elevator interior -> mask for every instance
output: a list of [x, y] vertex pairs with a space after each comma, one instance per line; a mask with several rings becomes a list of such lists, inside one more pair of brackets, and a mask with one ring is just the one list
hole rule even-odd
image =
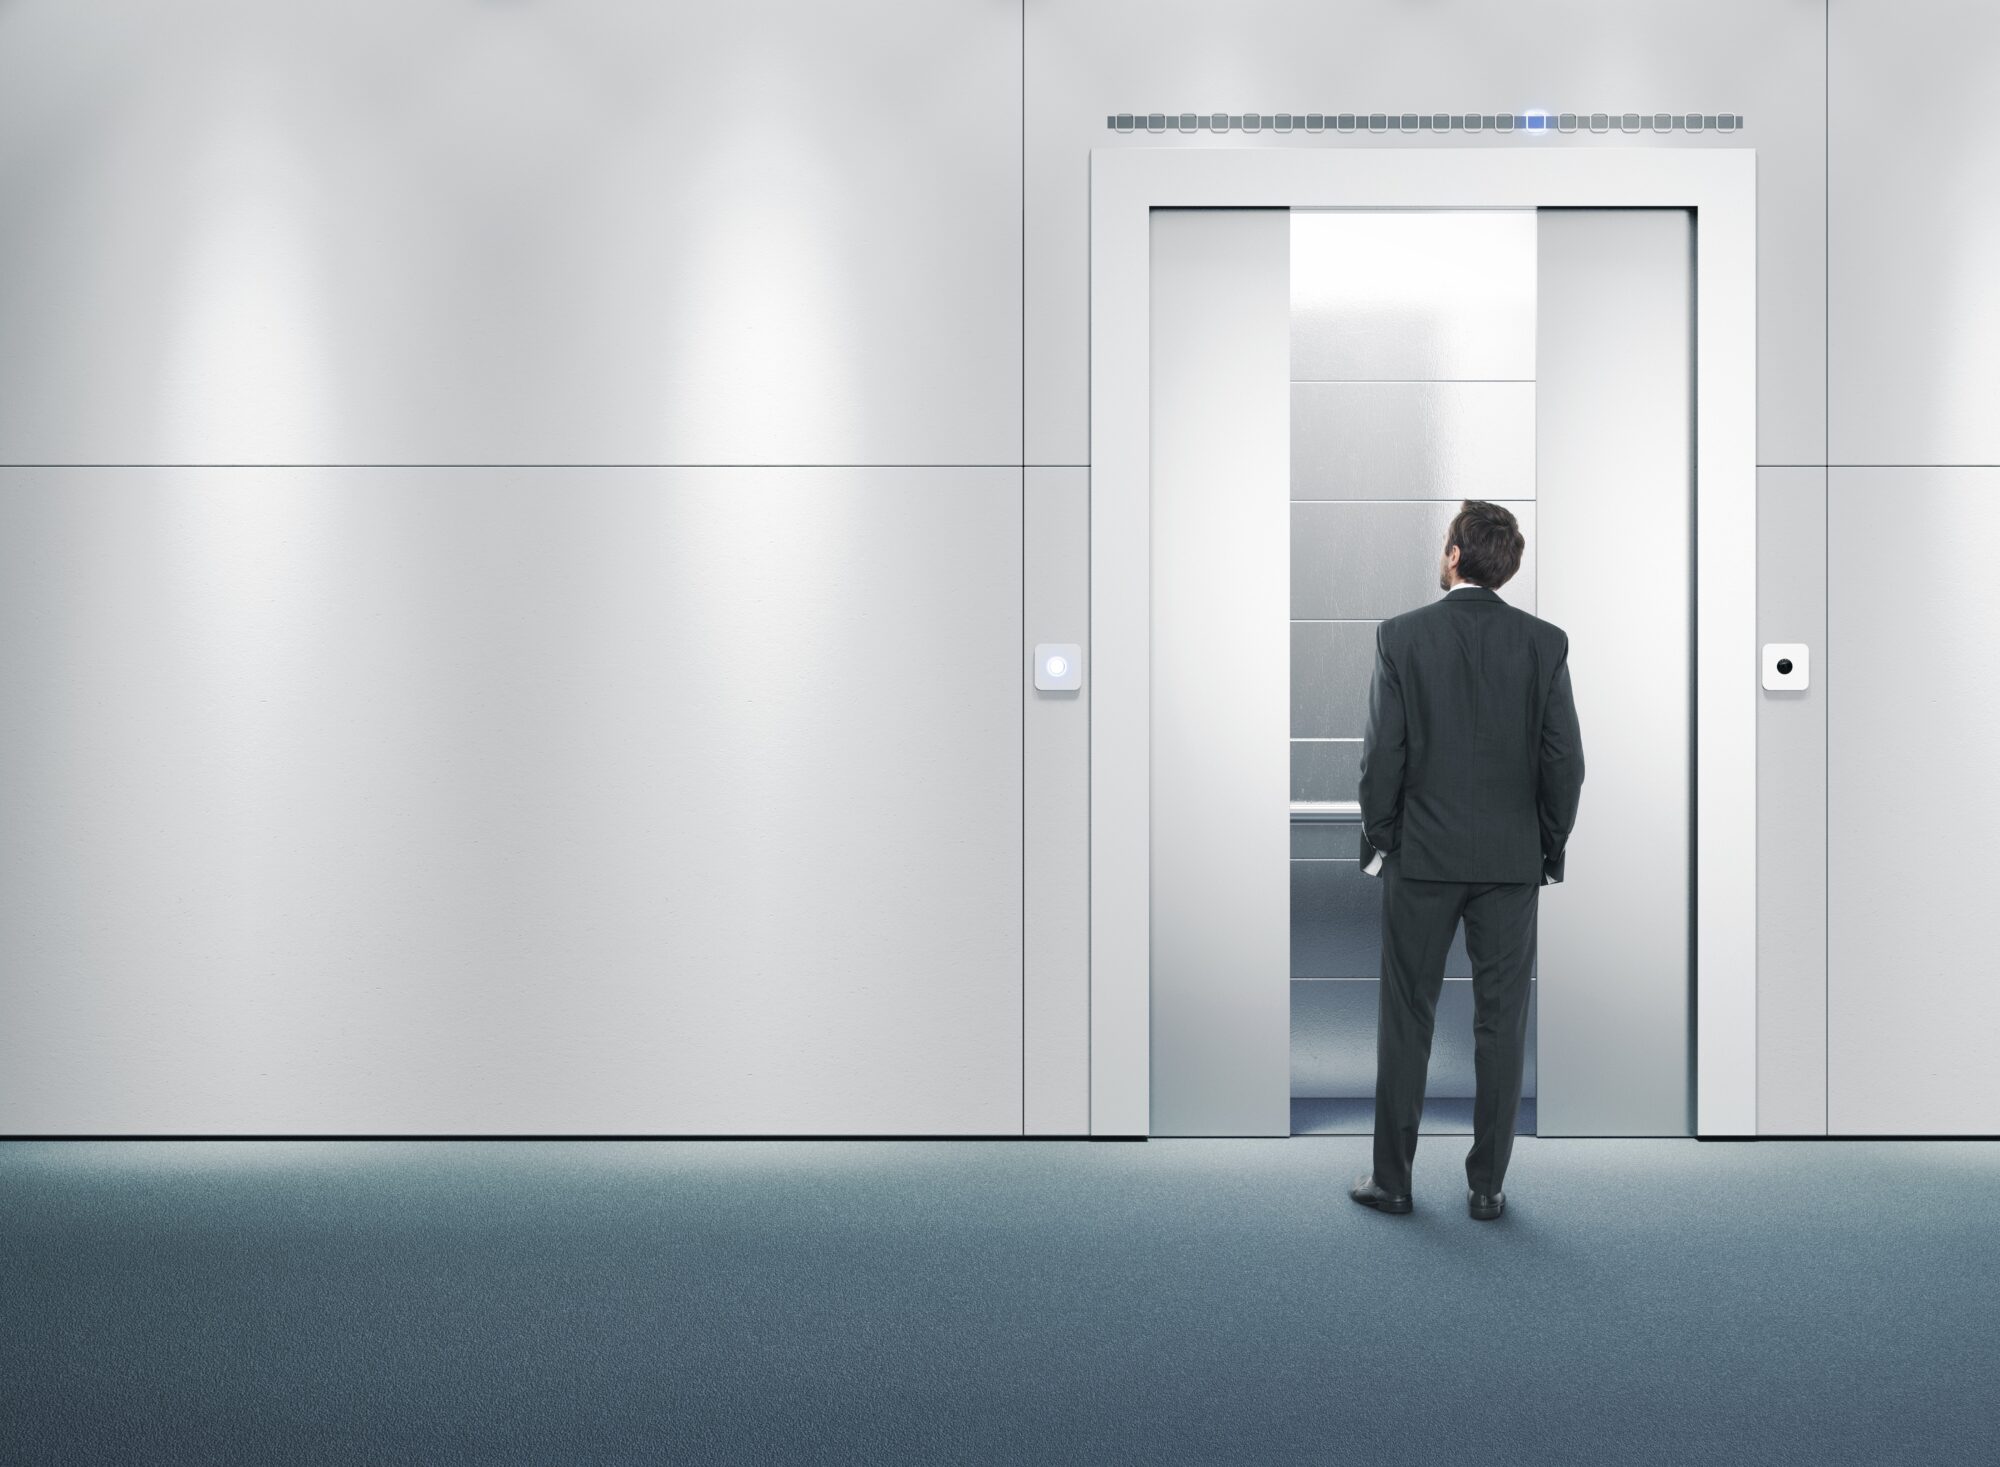
[[[1545, 891], [1520, 1130], [1557, 1134], [1683, 1135], [1692, 1132], [1693, 216], [1678, 209], [1154, 210], [1153, 219], [1152, 1134], [1363, 1134], [1372, 1128], [1381, 885], [1359, 871], [1356, 783], [1377, 623], [1434, 599], [1445, 527], [1463, 497], [1506, 503], [1528, 537], [1522, 566], [1501, 596], [1566, 628], [1589, 772], [1565, 882]], [[1461, 930], [1438, 1007], [1424, 1129], [1468, 1132], [1473, 1088], [1471, 983]], [[1282, 600], [1288, 616], [1281, 650], [1270, 625]], [[1275, 890], [1278, 829], [1288, 878]], [[1249, 801], [1261, 813], [1238, 827], [1234, 811]], [[1284, 780], [1288, 819], [1270, 797]], [[1265, 976], [1286, 960], [1282, 992]]]
[[[1527, 612], [1536, 611], [1535, 430], [1536, 216], [1525, 211], [1364, 213], [1300, 210], [1290, 216], [1290, 433], [1291, 1108], [1293, 1133], [1368, 1133], [1372, 1128], [1382, 884], [1360, 872], [1356, 788], [1376, 628], [1380, 621], [1439, 596], [1436, 562], [1449, 521], [1463, 496], [1497, 501], [1514, 512], [1528, 541], [1521, 568], [1498, 593]], [[1431, 1131], [1469, 1132], [1473, 1084], [1471, 970], [1461, 927], [1452, 948], [1438, 1005], [1424, 1124]], [[1535, 1008], [1532, 996], [1519, 1130], [1534, 1132]]]

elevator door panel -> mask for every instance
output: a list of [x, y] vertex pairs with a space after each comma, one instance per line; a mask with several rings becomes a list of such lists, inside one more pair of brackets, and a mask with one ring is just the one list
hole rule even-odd
[[1693, 683], [1692, 220], [1679, 210], [1542, 210], [1539, 237], [1537, 428], [1540, 615], [1565, 629], [1586, 768], [1579, 818], [1567, 849], [1565, 881], [1542, 889], [1540, 904], [1538, 1130], [1544, 1135], [1680, 1135], [1692, 1133], [1690, 895]]
[[1155, 210], [1152, 217], [1151, 746], [1151, 927], [1150, 1128], [1153, 1135], [1282, 1135], [1290, 1131], [1289, 1042], [1287, 674], [1288, 400], [1288, 212], [1275, 210]]

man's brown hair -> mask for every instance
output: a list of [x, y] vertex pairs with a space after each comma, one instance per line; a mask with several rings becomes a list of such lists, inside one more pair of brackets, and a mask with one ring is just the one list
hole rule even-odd
[[1461, 579], [1494, 590], [1505, 584], [1518, 571], [1526, 543], [1514, 515], [1503, 506], [1488, 501], [1464, 500], [1449, 527], [1445, 548], [1455, 545], [1461, 550], [1456, 572]]

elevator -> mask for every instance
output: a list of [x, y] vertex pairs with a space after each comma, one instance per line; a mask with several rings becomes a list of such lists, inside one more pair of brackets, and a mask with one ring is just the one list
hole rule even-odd
[[[1355, 789], [1377, 624], [1435, 599], [1444, 531], [1461, 498], [1496, 500], [1514, 511], [1528, 542], [1521, 568], [1500, 596], [1565, 628], [1588, 773], [1564, 882], [1544, 888], [1520, 1130], [1548, 1135], [1688, 1136], [1696, 1127], [1697, 219], [1688, 208], [1291, 208], [1153, 208], [1149, 220], [1149, 1134], [1174, 1135], [1366, 1134], [1372, 1127], [1381, 886], [1360, 872]], [[1423, 1128], [1467, 1133], [1473, 1093], [1471, 977], [1460, 931], [1439, 1004]]]

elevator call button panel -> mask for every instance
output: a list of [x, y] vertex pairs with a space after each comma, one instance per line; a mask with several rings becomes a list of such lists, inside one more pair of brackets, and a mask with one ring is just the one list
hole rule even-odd
[[1037, 689], [1047, 691], [1076, 691], [1082, 687], [1081, 668], [1082, 650], [1080, 644], [1038, 644], [1035, 648], [1035, 685]]
[[1794, 643], [1771, 643], [1764, 645], [1762, 660], [1762, 685], [1765, 690], [1780, 691], [1806, 690], [1809, 686], [1809, 645]]

